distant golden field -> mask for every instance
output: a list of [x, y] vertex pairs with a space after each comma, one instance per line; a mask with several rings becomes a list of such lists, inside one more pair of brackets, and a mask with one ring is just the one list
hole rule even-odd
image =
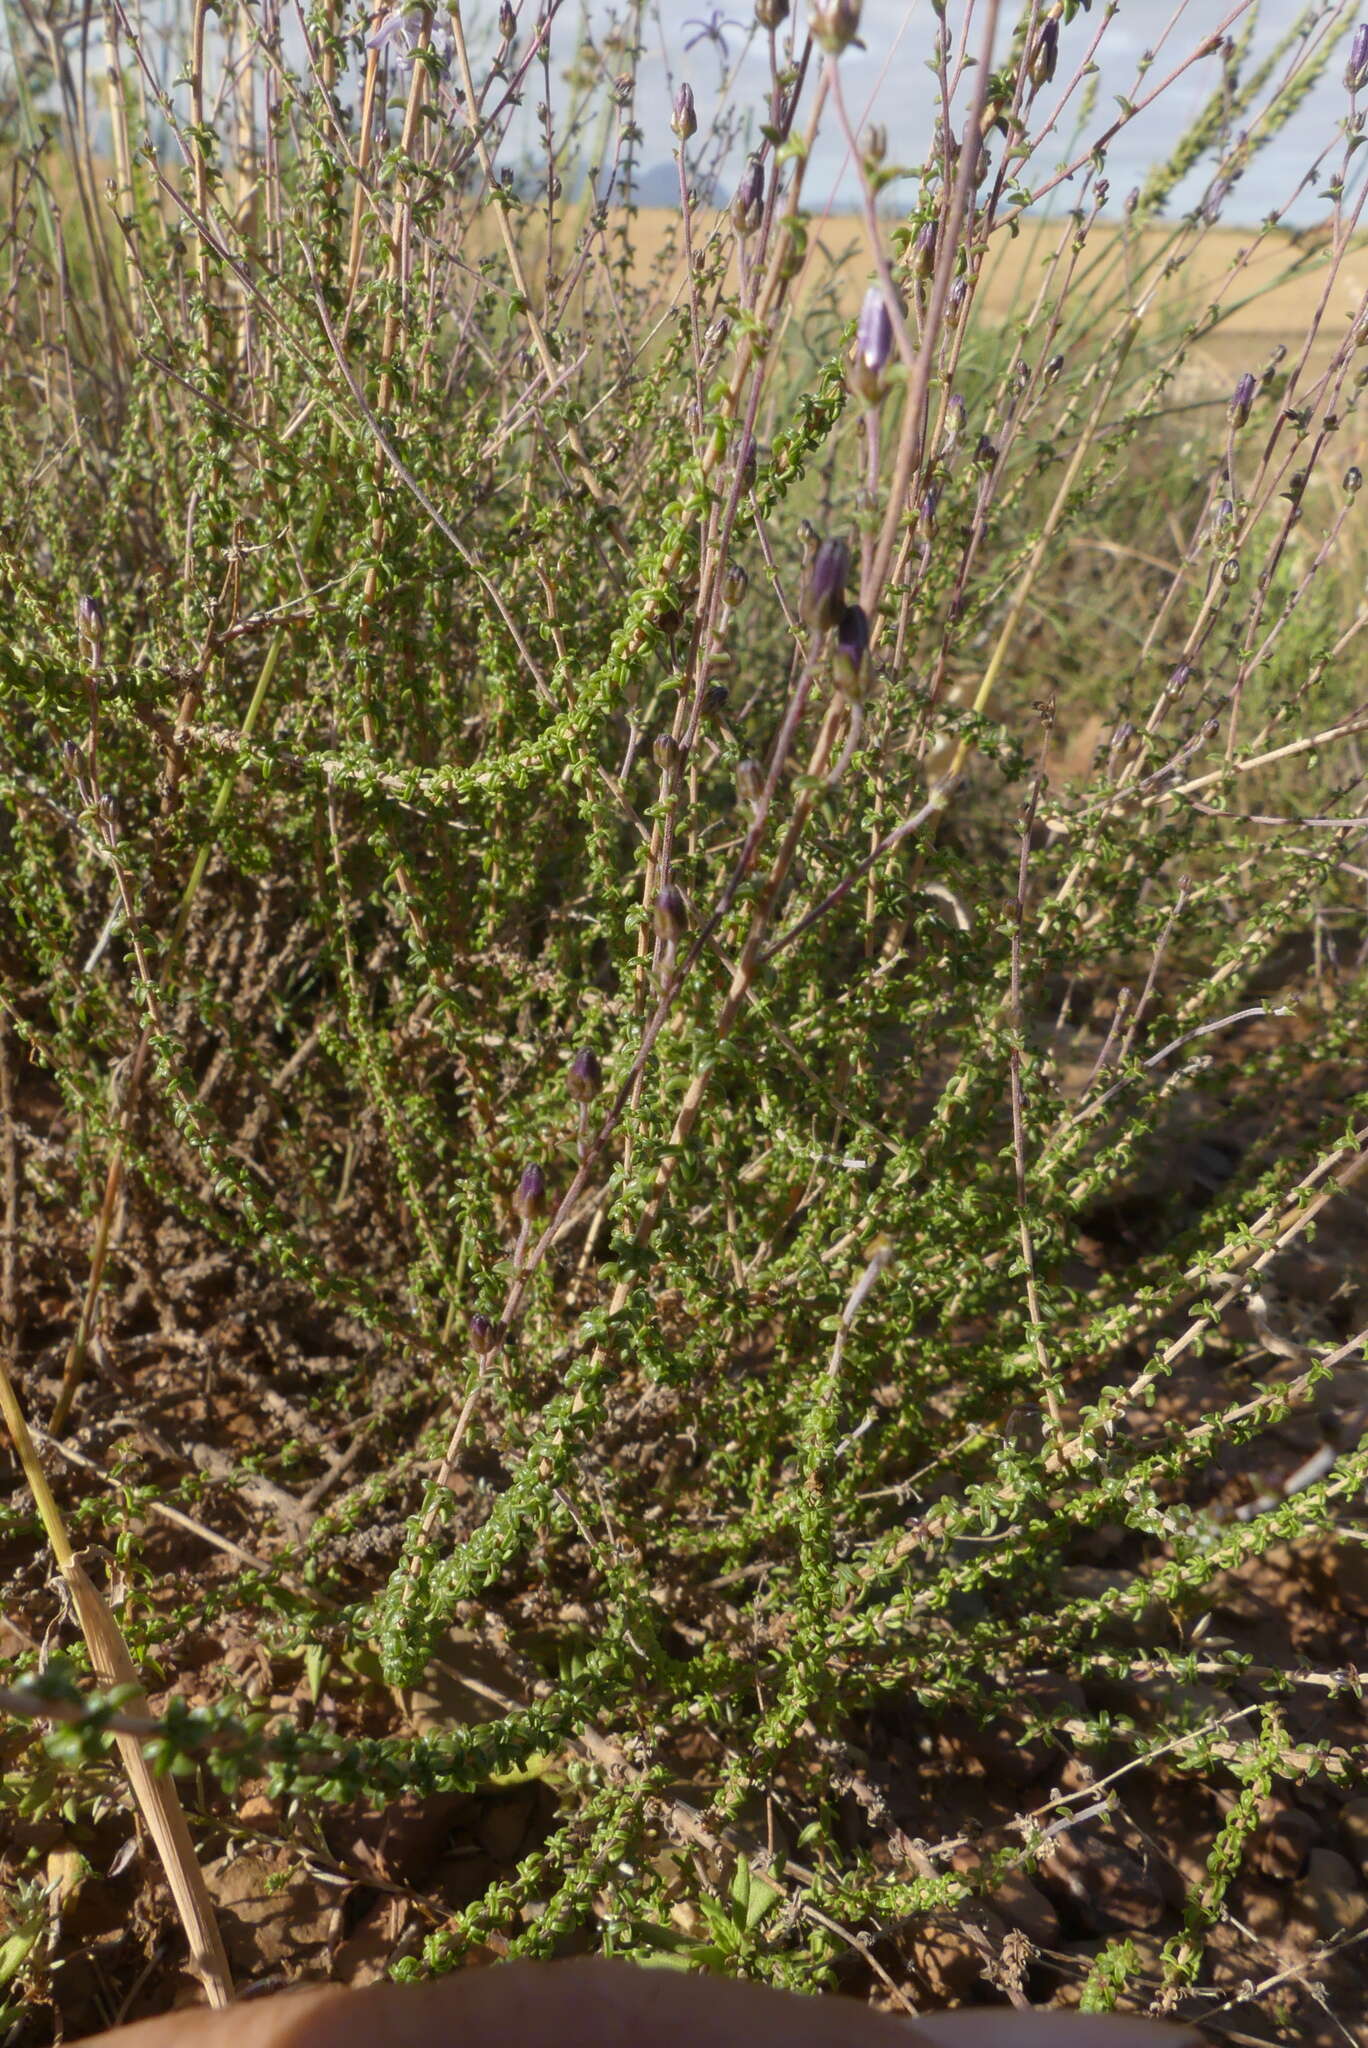
[[[1206, 230], [1172, 276], [1158, 284], [1148, 306], [1155, 331], [1174, 330], [1218, 299], [1228, 309], [1215, 333], [1189, 351], [1185, 375], [1217, 387], [1247, 369], [1258, 370], [1276, 344], [1298, 348], [1325, 286], [1329, 260], [1323, 233], [1214, 227]], [[1105, 308], [1114, 320], [1125, 302], [1123, 281], [1131, 278], [1141, 295], [1150, 289], [1165, 258], [1189, 241], [1175, 224], [1130, 232], [1113, 223], [1093, 226], [1068, 294], [1072, 320], [1094, 334], [1106, 333]], [[995, 236], [977, 305], [990, 320], [1027, 319], [1069, 223], [1064, 218], [1023, 222], [1015, 237], [1004, 231]], [[809, 292], [828, 290], [835, 279], [837, 304], [844, 317], [853, 316], [872, 274], [861, 222], [851, 214], [812, 221], [803, 287]], [[675, 207], [639, 209], [629, 229], [637, 281], [652, 277], [675, 291], [682, 287], [681, 216]], [[1333, 284], [1311, 360], [1322, 367], [1368, 297], [1368, 234], [1356, 235]], [[540, 281], [544, 248], [535, 202], [524, 217], [527, 267], [535, 291]], [[502, 245], [487, 207], [473, 221], [468, 253], [493, 256]], [[563, 256], [584, 224], [586, 208], [572, 204], [558, 222]], [[66, 160], [55, 149], [47, 162], [55, 193], [64, 202], [72, 197]], [[719, 228], [717, 212], [700, 210], [693, 216], [696, 249]], [[112, 173], [113, 164], [97, 158], [97, 185]], [[113, 241], [112, 211], [105, 220]], [[802, 304], [802, 290], [789, 303]]]
[[[1189, 352], [1189, 373], [1209, 369], [1212, 383], [1223, 383], [1246, 368], [1258, 369], [1276, 344], [1298, 347], [1325, 285], [1329, 261], [1322, 236], [1216, 227], [1208, 230], [1172, 276], [1158, 285], [1149, 306], [1156, 329], [1174, 329], [1216, 301], [1229, 308], [1216, 332]], [[1172, 226], [1129, 231], [1113, 224], [1093, 227], [1068, 296], [1073, 307], [1124, 305], [1126, 279], [1148, 290], [1166, 256], [1185, 245], [1181, 231]], [[1067, 222], [1023, 223], [1018, 236], [997, 236], [978, 303], [988, 316], [1005, 321], [1028, 316], [1054, 254], [1068, 231]], [[843, 215], [812, 227], [806, 283], [816, 289], [836, 276], [841, 309], [853, 314], [871, 273], [859, 221]], [[1368, 236], [1356, 238], [1332, 286], [1313, 360], [1323, 364], [1368, 294]], [[679, 214], [671, 209], [641, 209], [633, 229], [639, 274], [671, 258], [679, 243]], [[717, 216], [701, 215], [695, 221], [696, 241], [705, 240]]]

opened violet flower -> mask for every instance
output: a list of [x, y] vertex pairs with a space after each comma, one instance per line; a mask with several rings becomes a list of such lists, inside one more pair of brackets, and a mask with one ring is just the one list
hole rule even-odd
[[418, 44], [425, 10], [420, 7], [395, 7], [382, 14], [365, 41], [365, 49], [383, 53], [393, 45], [398, 45], [399, 55], [411, 57]]
[[[389, 8], [379, 17], [364, 43], [365, 49], [381, 55], [392, 48], [399, 61], [412, 63], [421, 41], [425, 16], [434, 11], [419, 5], [402, 5]], [[438, 21], [434, 13], [430, 47], [435, 53], [444, 72], [449, 65], [455, 49], [450, 29], [445, 20]]]

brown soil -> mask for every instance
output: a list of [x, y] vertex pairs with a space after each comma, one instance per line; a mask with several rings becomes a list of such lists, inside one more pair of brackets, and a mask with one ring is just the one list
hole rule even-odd
[[[824, 1750], [848, 1849], [892, 1873], [961, 1874], [974, 1882], [975, 1902], [852, 1934], [842, 1989], [903, 2011], [973, 2003], [1076, 2004], [1100, 1957], [1120, 1957], [1124, 2007], [1181, 2013], [1229, 2043], [1368, 2043], [1368, 1797], [1363, 1797], [1364, 1709], [1357, 1673], [1368, 1615], [1368, 1525], [1357, 1510], [1303, 1544], [1277, 1546], [1216, 1584], [1200, 1628], [1155, 1605], [1102, 1633], [1076, 1676], [1030, 1681], [991, 1725], [921, 1710], [911, 1695], [886, 1696]], [[69, 1516], [125, 1487], [126, 1565], [105, 1568], [110, 1589], [166, 1613], [194, 1601], [163, 1648], [164, 1678], [150, 1677], [154, 1711], [175, 1692], [193, 1706], [237, 1688], [295, 1721], [388, 1735], [495, 1713], [495, 1697], [526, 1697], [527, 1668], [486, 1616], [478, 1634], [454, 1637], [423, 1693], [397, 1699], [363, 1677], [272, 1656], [234, 1609], [231, 1591], [252, 1560], [294, 1551], [321, 1511], [413, 1437], [413, 1397], [370, 1337], [174, 1222], [149, 1196], [130, 1193], [95, 1356], [74, 1426], [45, 1462]], [[205, 1783], [184, 1786], [237, 1980], [258, 1988], [315, 1979], [367, 1983], [518, 1866], [574, 1797], [553, 1779], [465, 1796], [410, 1798], [382, 1811], [343, 1806], [305, 1834], [259, 1780], [230, 1798]], [[8, 1820], [0, 1876], [47, 1885], [41, 1994], [9, 2038], [25, 2048], [196, 2000], [169, 1894], [112, 1769], [102, 1812]], [[1364, 1326], [1368, 1292], [1368, 1205], [1347, 1193], [1326, 1210], [1318, 1237], [1282, 1257], [1256, 1310], [1230, 1311], [1209, 1349], [1164, 1384], [1148, 1426], [1191, 1425], [1240, 1385], [1298, 1372], [1304, 1343], [1344, 1343]], [[1213, 1526], [1269, 1500], [1317, 1448], [1355, 1445], [1368, 1416], [1368, 1366], [1356, 1350], [1279, 1428], [1217, 1456], [1194, 1500]], [[73, 1198], [60, 1228], [19, 1227], [17, 1372], [28, 1415], [47, 1417], [87, 1268], [90, 1230]], [[1122, 1264], [1179, 1224], [1221, 1173], [1221, 1142], [1186, 1145], [1176, 1128], [1171, 1174], [1095, 1214], [1078, 1246], [1079, 1278]], [[1292, 1743], [1223, 1904], [1200, 1913], [1208, 1854], [1234, 1803], [1219, 1766], [1273, 1697]], [[24, 1662], [71, 1639], [40, 1543], [12, 1528], [3, 1543], [4, 1651]], [[1120, 1528], [1081, 1534], [1056, 1590], [1061, 1599], [1104, 1595], [1163, 1565]], [[75, 1192], [73, 1134], [49, 1085], [18, 1069], [16, 1144]], [[347, 1541], [356, 1595], [374, 1588], [396, 1554], [398, 1519], [361, 1517]], [[701, 1810], [720, 1758], [703, 1743], [676, 1757], [680, 1799]], [[309, 1406], [327, 1385], [365, 1385], [366, 1401], [332, 1433]], [[156, 1494], [194, 1467], [204, 1475], [197, 1516], [169, 1518]], [[1195, 1947], [1191, 1989], [1162, 1991], [1162, 1951], [1185, 1932]], [[297, 1476], [244, 1482], [243, 1456], [265, 1463], [294, 1444]], [[13, 1723], [0, 1751], [13, 1788], [36, 1738]], [[1254, 1140], [1261, 1112], [1251, 1098], [1223, 1140], [1232, 1155]], [[664, 1804], [660, 1853], [689, 1838], [688, 1807]], [[1139, 1762], [1150, 1724], [1191, 1725]], [[1181, 1681], [1159, 1667], [1161, 1653], [1187, 1646], [1193, 1661]], [[1241, 1678], [1206, 1668], [1228, 1647], [1249, 1659]], [[629, 1765], [591, 1737], [581, 1751], [612, 1771]], [[8, 1454], [0, 1473], [17, 1509], [26, 1495]], [[1318, 1000], [1334, 1002], [1336, 974], [1321, 961]], [[568, 1953], [593, 1945], [582, 1925], [561, 1944]], [[1114, 1739], [1098, 1741], [1098, 1715], [1114, 1716]], [[470, 1961], [503, 1952], [496, 1934]], [[536, 1619], [531, 1596], [510, 1625]], [[1286, 964], [1306, 993], [1305, 962]]]

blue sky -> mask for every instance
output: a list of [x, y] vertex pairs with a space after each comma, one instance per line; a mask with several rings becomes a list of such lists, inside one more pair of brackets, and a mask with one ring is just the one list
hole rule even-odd
[[[849, 49], [840, 62], [851, 119], [876, 118], [888, 126], [891, 157], [916, 162], [925, 152], [931, 122], [933, 80], [925, 66], [935, 28], [930, 0], [865, 0], [861, 31], [866, 50]], [[1099, 97], [1086, 134], [1097, 134], [1116, 114], [1114, 94], [1135, 92], [1136, 64], [1147, 47], [1158, 48], [1149, 88], [1234, 15], [1240, 24], [1253, 12], [1235, 0], [1123, 0], [1101, 39]], [[669, 161], [669, 79], [689, 79], [703, 125], [720, 97], [720, 65], [717, 47], [706, 40], [685, 52], [699, 18], [712, 13], [711, 0], [660, 0], [657, 21], [646, 29], [641, 122], [647, 136], [643, 167]], [[1287, 209], [1294, 185], [1348, 107], [1342, 79], [1347, 45], [1337, 52], [1324, 79], [1277, 144], [1255, 163], [1233, 195], [1224, 217], [1235, 223], [1256, 220], [1274, 208]], [[1119, 202], [1170, 149], [1220, 79], [1220, 61], [1208, 58], [1193, 67], [1111, 147], [1108, 171], [1113, 197]], [[841, 140], [831, 123], [815, 156], [807, 189], [814, 207], [832, 193], [848, 201], [852, 189]], [[731, 29], [727, 39], [736, 73], [733, 99], [758, 108], [769, 71], [763, 39], [755, 36], [744, 56], [745, 32]], [[1055, 91], [1069, 75], [1101, 24], [1106, 0], [1095, 0], [1091, 14], [1081, 14], [1062, 34]], [[1263, 0], [1254, 37], [1253, 54], [1268, 50], [1306, 10], [1293, 0]], [[1356, 20], [1352, 6], [1329, 1], [1311, 11], [1326, 25]], [[1286, 215], [1303, 222], [1321, 217], [1325, 207], [1312, 196], [1301, 199]], [[723, 12], [749, 23], [751, 0], [734, 0]], [[1191, 203], [1206, 181], [1200, 178], [1182, 189], [1178, 203]], [[804, 21], [808, 0], [793, 0], [794, 19]], [[1057, 147], [1037, 161], [1040, 168], [1060, 160]], [[951, 0], [949, 20], [963, 19], [963, 5]], [[590, 20], [606, 19], [607, 10], [593, 6]], [[1002, 15], [1010, 25], [1016, 9], [1008, 5]]]
[[[1251, 62], [1308, 13], [1326, 30], [1368, 18], [1368, 0], [1219, 0], [1120, 0], [1100, 39], [1098, 98], [1084, 135], [1090, 140], [1115, 118], [1115, 95], [1136, 93], [1137, 64], [1149, 46], [1157, 56], [1144, 87], [1147, 91], [1213, 33], [1256, 17]], [[646, 137], [640, 160], [644, 173], [672, 164], [669, 112], [674, 86], [683, 78], [692, 85], [704, 130], [724, 96], [759, 122], [769, 74], [766, 38], [736, 24], [725, 30], [730, 59], [726, 85], [715, 42], [695, 39], [700, 18], [713, 14], [712, 0], [658, 0], [645, 25], [638, 114]], [[933, 118], [934, 81], [927, 67], [935, 26], [931, 0], [864, 0], [861, 29], [865, 49], [850, 48], [841, 59], [842, 81], [856, 127], [873, 118], [887, 125], [891, 159], [915, 164], [925, 156]], [[1292, 223], [1313, 223], [1327, 211], [1314, 190], [1293, 199], [1300, 176], [1332, 137], [1349, 104], [1343, 81], [1347, 35], [1317, 87], [1273, 147], [1257, 157], [1221, 215], [1231, 225], [1255, 222], [1276, 208]], [[1171, 149], [1220, 80], [1220, 61], [1210, 57], [1191, 66], [1109, 149], [1108, 175], [1116, 205]], [[805, 188], [810, 209], [853, 203], [856, 188], [836, 122], [826, 121]], [[1107, 0], [1096, 0], [1061, 33], [1058, 73], [1039, 103], [1050, 107], [1103, 23]], [[552, 72], [561, 75], [572, 59], [579, 10], [571, 0], [556, 20]], [[1072, 111], [1030, 168], [1036, 182], [1056, 166], [1075, 130]], [[621, 14], [623, 0], [584, 0], [595, 33]], [[535, 72], [513, 143], [533, 141], [538, 80]], [[465, 0], [466, 19], [491, 31], [498, 0]], [[1201, 171], [1176, 194], [1175, 209], [1194, 203], [1208, 180]], [[724, 0], [722, 14], [751, 25], [754, 0]], [[1005, 52], [1019, 0], [1003, 0], [1000, 45]], [[963, 20], [968, 0], [947, 0], [952, 32]], [[809, 0], [791, 0], [793, 24], [805, 26]], [[738, 151], [724, 174], [733, 181], [743, 162]], [[1355, 169], [1368, 166], [1367, 147], [1355, 159]], [[1067, 203], [1067, 187], [1054, 202]]]

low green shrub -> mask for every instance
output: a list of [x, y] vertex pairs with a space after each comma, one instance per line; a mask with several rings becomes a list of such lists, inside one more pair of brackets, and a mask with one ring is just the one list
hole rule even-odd
[[[103, 48], [57, 39], [45, 88], [14, 30], [0, 406], [0, 824], [11, 911], [0, 960], [8, 1093], [6, 1295], [16, 1369], [79, 1541], [116, 1554], [125, 1634], [152, 1687], [173, 1687], [194, 1639], [254, 1644], [323, 1706], [267, 1713], [220, 1662], [203, 1712], [158, 1726], [157, 1755], [200, 1767], [196, 1829], [219, 1840], [236, 1786], [266, 1779], [301, 1845], [327, 1804], [546, 1779], [557, 1817], [508, 1882], [441, 1914], [399, 1968], [449, 1968], [482, 1943], [539, 1955], [576, 1941], [816, 1987], [895, 1928], [1034, 1864], [1087, 1793], [1038, 1785], [977, 1875], [955, 1860], [954, 1800], [891, 1859], [869, 1774], [873, 1721], [1045, 1731], [1124, 1774], [1154, 1760], [1224, 1792], [1228, 1816], [1159, 1965], [1172, 1997], [1192, 1981], [1270, 1784], [1352, 1781], [1343, 1745], [1301, 1741], [1277, 1705], [1297, 1677], [1204, 1636], [1218, 1586], [1270, 1550], [1361, 1527], [1357, 1432], [1295, 1493], [1277, 1434], [1362, 1347], [1340, 1324], [1279, 1339], [1264, 1284], [1350, 1193], [1364, 1158], [1360, 408], [1368, 307], [1341, 305], [1359, 207], [1359, 46], [1343, 8], [1311, 6], [1266, 65], [1233, 41], [1171, 42], [1169, 89], [1212, 73], [1214, 91], [1183, 147], [1112, 218], [1106, 160], [1154, 82], [1105, 117], [1087, 95], [1100, 18], [1081, 0], [936, 6], [930, 50], [945, 111], [896, 218], [883, 209], [895, 142], [849, 123], [839, 54], [859, 5], [823, 0], [812, 26], [763, 0], [772, 82], [735, 200], [714, 213], [693, 199], [734, 158], [676, 102], [682, 207], [663, 255], [639, 209], [641, 9], [570, 53], [558, 6], [508, 3], [494, 25], [418, 8], [379, 17], [199, 3], [182, 53], [109, 12]], [[1325, 185], [1328, 242], [1287, 247], [1305, 289], [1306, 335], [1214, 390], [1192, 367], [1238, 306], [1266, 221], [1190, 320], [1151, 316], [1162, 280], [1202, 264], [1238, 175], [1347, 55], [1344, 118], [1311, 171]], [[8, 1754], [11, 1795], [45, 1812], [109, 1793], [108, 1716], [43, 1586], [41, 1536], [20, 1490], [5, 1525], [27, 1627], [68, 1654], [9, 1702], [62, 1725]], [[845, 130], [862, 189], [858, 324], [848, 260], [824, 276], [807, 172], [819, 129]], [[979, 302], [993, 250], [1051, 206], [1036, 286], [1004, 325]], [[504, 1674], [439, 1728], [413, 1721], [407, 1692], [476, 1648]], [[1101, 1950], [1074, 1996], [1135, 2003], [1145, 1958], [1124, 1941]], [[168, 1536], [168, 1509], [231, 1535], [229, 1553]], [[541, 157], [519, 158], [518, 107], [540, 97]], [[1245, 1704], [1191, 1714], [1197, 1683]]]

